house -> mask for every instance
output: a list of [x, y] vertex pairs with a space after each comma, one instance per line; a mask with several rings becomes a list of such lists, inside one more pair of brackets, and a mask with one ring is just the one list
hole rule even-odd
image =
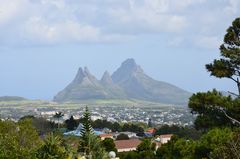
[[118, 140], [114, 141], [115, 144], [118, 152], [124, 152], [133, 151], [137, 149], [137, 147], [141, 142], [141, 140], [137, 139], [132, 139], [128, 140]]
[[156, 130], [155, 128], [151, 128], [146, 131], [149, 133], [153, 134], [157, 131]]
[[112, 134], [101, 134], [98, 136], [102, 139], [100, 140], [106, 140], [104, 139], [109, 138], [114, 139]]
[[164, 144], [171, 140], [171, 136], [172, 138], [173, 134], [166, 134], [164, 135], [160, 135], [160, 139], [162, 144]]
[[166, 134], [158, 136], [155, 140], [157, 142], [161, 142], [159, 143], [164, 144], [167, 143], [170, 139], [171, 141], [171, 137], [174, 135], [172, 134]]

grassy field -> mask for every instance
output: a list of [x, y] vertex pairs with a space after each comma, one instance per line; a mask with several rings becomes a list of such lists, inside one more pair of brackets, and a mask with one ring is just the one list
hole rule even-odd
[[174, 105], [169, 105], [160, 103], [156, 103], [144, 101], [136, 100], [125, 100], [113, 99], [111, 100], [86, 100], [80, 101], [77, 103], [70, 102], [64, 103], [58, 103], [49, 101], [37, 100], [31, 100], [11, 101], [1, 101], [0, 104], [0, 109], [3, 108], [18, 108], [22, 109], [27, 108], [25, 109], [32, 108], [60, 108], [65, 109], [63, 108], [70, 109], [76, 109], [80, 107], [86, 106], [86, 105], [90, 107], [92, 106], [96, 107], [97, 105], [98, 107], [105, 106], [125, 106], [130, 107], [128, 106], [141, 107], [170, 107]]

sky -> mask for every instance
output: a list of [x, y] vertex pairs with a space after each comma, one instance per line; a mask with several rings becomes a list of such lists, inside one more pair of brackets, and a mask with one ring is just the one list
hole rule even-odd
[[205, 65], [220, 57], [219, 47], [222, 42], [227, 28], [231, 25], [232, 21], [240, 15], [240, 0], [234, 0], [114, 0], [0, 0], [0, 96], [22, 96], [31, 99], [42, 99], [49, 100], [73, 80], [79, 67], [87, 66], [92, 74], [94, 74], [99, 80], [106, 69], [112, 74], [126, 58], [134, 58], [137, 64], [141, 65], [146, 74], [157, 80], [171, 83], [190, 92], [206, 91], [215, 88], [219, 90], [236, 92], [236, 87], [229, 79], [218, 79], [213, 77], [205, 70]]

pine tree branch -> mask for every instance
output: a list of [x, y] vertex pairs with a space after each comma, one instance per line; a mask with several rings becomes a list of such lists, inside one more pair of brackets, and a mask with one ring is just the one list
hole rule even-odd
[[232, 118], [234, 117], [229, 116], [224, 109], [225, 108], [223, 108], [219, 106], [215, 108], [217, 108], [217, 109], [224, 113], [225, 116], [232, 121], [233, 125], [234, 124], [236, 123], [240, 125], [240, 121], [237, 121], [239, 120]]

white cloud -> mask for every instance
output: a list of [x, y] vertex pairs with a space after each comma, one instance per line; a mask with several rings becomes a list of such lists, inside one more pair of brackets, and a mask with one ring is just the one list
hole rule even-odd
[[193, 44], [198, 47], [206, 47], [210, 48], [217, 47], [219, 39], [222, 35], [231, 22], [240, 12], [239, 8], [240, 0], [225, 0], [221, 1], [215, 0], [212, 1], [202, 0], [124, 0], [63, 0], [1, 0], [0, 13], [0, 40], [1, 44], [16, 44], [21, 45], [21, 43], [28, 44], [34, 43], [47, 44], [70, 43], [93, 42], [117, 42], [121, 41], [132, 40], [146, 34], [150, 35], [159, 36], [169, 34], [166, 44], [172, 46]]
[[156, 13], [164, 13], [168, 11], [170, 6], [169, 5], [169, 1], [167, 0], [145, 0], [145, 3], [148, 8], [149, 6], [149, 9], [151, 9]]
[[61, 9], [65, 8], [66, 4], [64, 0], [41, 0], [41, 3], [45, 5], [53, 5], [60, 9]]
[[25, 6], [27, 6], [27, 1], [25, 0], [10, 0], [12, 1], [6, 0], [1, 0], [0, 3], [1, 3], [0, 8], [0, 27], [7, 24], [8, 23], [13, 20], [16, 19], [19, 14], [23, 9], [24, 11]]
[[188, 8], [189, 7], [193, 6], [194, 5], [198, 5], [203, 3], [207, 1], [205, 0], [172, 0], [168, 2], [171, 4], [172, 11], [182, 11]]
[[24, 38], [31, 40], [35, 40], [44, 42], [48, 42], [52, 43], [56, 42], [81, 41], [97, 41], [99, 37], [101, 31], [97, 28], [89, 25], [83, 25], [74, 21], [67, 21], [50, 23], [45, 19], [41, 17], [31, 17], [23, 26], [23, 32], [21, 36]]
[[224, 9], [227, 14], [236, 14], [238, 12], [239, 8], [239, 4], [240, 4], [239, 0], [227, 0], [229, 1], [228, 4], [229, 2], [228, 6], [224, 7], [226, 8]]
[[198, 46], [202, 48], [210, 49], [214, 49], [219, 48], [220, 45], [222, 41], [221, 38], [220, 38], [216, 36], [201, 36], [196, 39], [195, 40], [195, 44]]
[[52, 44], [61, 43], [66, 43], [87, 42], [113, 42], [117, 41], [130, 40], [134, 38], [134, 36], [117, 34], [103, 34], [100, 28], [95, 27], [87, 24], [81, 24], [80, 22], [68, 20], [59, 22], [49, 22], [45, 19], [42, 17], [31, 17], [24, 23], [21, 29], [21, 32], [20, 37], [26, 41], [26, 42], [30, 41], [34, 43]]
[[138, 5], [132, 2], [134, 2], [135, 1], [130, 1], [131, 7], [131, 9], [126, 9], [122, 8], [118, 9], [111, 9], [109, 13], [114, 17], [115, 22], [118, 22], [118, 25], [122, 25], [126, 26], [123, 28], [131, 28], [133, 25], [136, 30], [138, 30], [143, 33], [148, 32], [148, 33], [157, 32], [180, 32], [184, 30], [187, 26], [187, 20], [185, 16], [173, 14], [166, 14], [164, 13], [168, 11], [168, 1], [164, 0], [158, 1], [154, 0], [154, 1], [145, 0], [142, 4], [143, 5]]

